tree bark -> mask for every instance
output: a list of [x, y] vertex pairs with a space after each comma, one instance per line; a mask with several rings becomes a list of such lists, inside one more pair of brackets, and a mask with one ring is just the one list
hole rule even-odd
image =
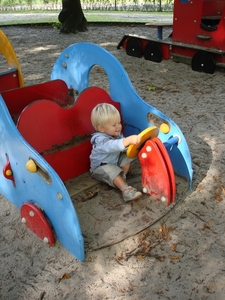
[[77, 33], [78, 31], [83, 32], [88, 30], [87, 27], [87, 21], [85, 17], [84, 16], [80, 0], [62, 0], [62, 10], [59, 14], [58, 19], [62, 24], [60, 31], [60, 33]]

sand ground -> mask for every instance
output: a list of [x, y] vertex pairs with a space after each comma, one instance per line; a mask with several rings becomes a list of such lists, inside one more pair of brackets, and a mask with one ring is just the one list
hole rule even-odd
[[[177, 123], [182, 130], [188, 142], [193, 161], [194, 176], [192, 190], [187, 193], [185, 199], [181, 201], [161, 220], [152, 227], [141, 234], [127, 239], [113, 246], [88, 253], [84, 263], [79, 262], [62, 247], [58, 241], [51, 249], [38, 239], [21, 224], [18, 208], [2, 197], [0, 204], [0, 222], [1, 226], [0, 243], [0, 299], [14, 300], [29, 299], [63, 300], [112, 299], [153, 300], [158, 299], [197, 300], [210, 299], [225, 300], [225, 221], [225, 163], [224, 144], [225, 140], [224, 73], [218, 72], [212, 75], [193, 72], [190, 66], [170, 60], [158, 64], [127, 56], [124, 50], [118, 50], [116, 46], [124, 34], [130, 33], [156, 35], [155, 30], [141, 26], [90, 26], [88, 32], [61, 36], [57, 30], [49, 27], [7, 27], [3, 28], [14, 47], [21, 65], [26, 85], [43, 82], [49, 80], [52, 68], [57, 57], [69, 45], [83, 41], [95, 43], [107, 49], [118, 58], [126, 70], [133, 85], [141, 97], [165, 113]], [[96, 85], [105, 85], [101, 75], [92, 78]], [[155, 86], [154, 91], [149, 87]]]

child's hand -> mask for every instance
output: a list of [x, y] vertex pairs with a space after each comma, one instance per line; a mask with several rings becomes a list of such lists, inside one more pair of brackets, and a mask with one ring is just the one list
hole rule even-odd
[[132, 144], [134, 145], [139, 143], [141, 141], [141, 137], [138, 135], [133, 135], [129, 136], [125, 138], [124, 139], [124, 146], [127, 147]]

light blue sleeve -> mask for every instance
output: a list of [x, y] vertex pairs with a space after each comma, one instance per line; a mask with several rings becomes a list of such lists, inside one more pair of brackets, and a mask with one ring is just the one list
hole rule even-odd
[[122, 136], [119, 138], [115, 139], [111, 137], [103, 136], [96, 138], [95, 149], [100, 149], [102, 153], [111, 153], [124, 151], [126, 148], [123, 143], [124, 137]]

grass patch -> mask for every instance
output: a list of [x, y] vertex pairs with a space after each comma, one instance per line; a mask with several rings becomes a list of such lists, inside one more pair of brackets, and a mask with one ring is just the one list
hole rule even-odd
[[[149, 16], [151, 13], [151, 21], [154, 22], [155, 17], [155, 21], [162, 16], [167, 17], [172, 19], [172, 12], [164, 12], [162, 13], [152, 12], [116, 11], [111, 11], [83, 10], [83, 11], [88, 23], [143, 23], [149, 22]], [[12, 25], [35, 24], [58, 24], [58, 15], [60, 11], [52, 10], [42, 11], [44, 10], [25, 10], [17, 11], [11, 10], [13, 11], [8, 11], [0, 12], [0, 25]]]

